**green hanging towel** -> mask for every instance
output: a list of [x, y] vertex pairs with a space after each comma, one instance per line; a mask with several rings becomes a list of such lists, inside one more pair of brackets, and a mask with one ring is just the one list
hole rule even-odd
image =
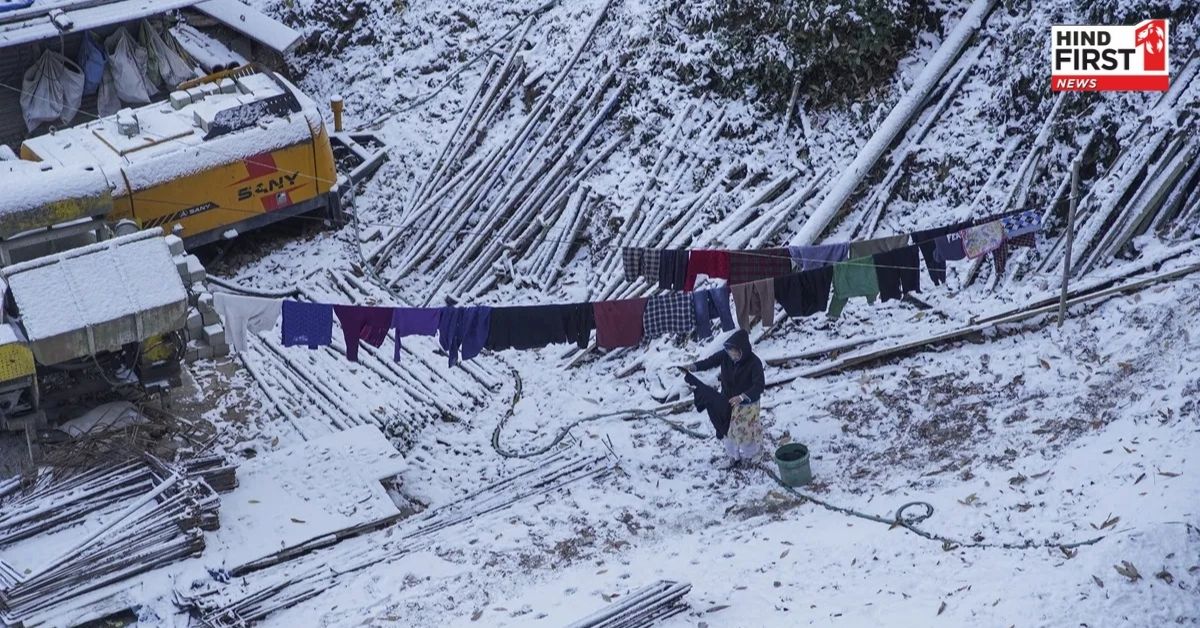
[[852, 259], [834, 265], [831, 297], [828, 312], [828, 316], [832, 319], [839, 318], [845, 305], [850, 298], [861, 296], [867, 297], [868, 301], [873, 304], [880, 291], [873, 257], [868, 256]]

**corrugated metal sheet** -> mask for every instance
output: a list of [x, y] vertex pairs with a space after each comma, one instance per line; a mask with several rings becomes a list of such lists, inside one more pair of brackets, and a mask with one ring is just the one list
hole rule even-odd
[[[131, 21], [172, 10], [191, 6], [197, 3], [197, 0], [120, 0], [66, 11], [66, 16], [72, 24], [71, 33], [100, 28], [117, 23]], [[12, 46], [30, 43], [60, 36], [59, 29], [42, 10], [42, 14], [20, 21], [0, 24], [0, 50]]]
[[299, 43], [301, 36], [299, 32], [248, 6], [237, 0], [206, 0], [196, 4], [194, 8], [205, 13], [222, 22], [231, 28], [281, 53], [287, 52]]

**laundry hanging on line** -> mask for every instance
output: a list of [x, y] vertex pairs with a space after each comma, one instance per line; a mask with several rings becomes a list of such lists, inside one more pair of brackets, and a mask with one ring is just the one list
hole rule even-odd
[[213, 305], [225, 328], [225, 336], [229, 345], [239, 352], [245, 352], [247, 348], [247, 334], [254, 334], [271, 329], [275, 326], [280, 317], [283, 303], [280, 299], [265, 298], [217, 292], [214, 296]]
[[[731, 286], [830, 266], [851, 259], [888, 253], [912, 245], [918, 246], [930, 279], [937, 286], [945, 281], [946, 262], [992, 254], [996, 257], [997, 270], [1003, 271], [1007, 249], [1000, 245], [1019, 236], [1036, 233], [1041, 227], [1040, 215], [1031, 209], [997, 214], [936, 228], [859, 241], [748, 250], [622, 248], [622, 260], [625, 279], [632, 282], [641, 277], [665, 290], [695, 291], [697, 278], [723, 279]], [[1027, 240], [1018, 240], [1012, 246], [1031, 246]]]
[[[596, 345], [603, 349], [635, 347], [662, 336], [709, 338], [713, 331], [712, 320], [719, 319], [722, 330], [749, 329], [753, 324], [774, 325], [777, 302], [787, 317], [804, 317], [827, 311], [830, 318], [838, 319], [851, 297], [895, 299], [920, 290], [920, 258], [936, 284], [945, 279], [945, 262], [991, 254], [1001, 274], [1010, 248], [1034, 246], [1041, 218], [1030, 210], [921, 232], [924, 237], [910, 243], [915, 236], [891, 236], [863, 242], [747, 251], [623, 250], [626, 271], [635, 270], [642, 276], [651, 271], [669, 287], [684, 287], [701, 275], [717, 278], [727, 273], [727, 284], [699, 290], [669, 292], [652, 297], [568, 304], [416, 308], [312, 303], [217, 293], [214, 304], [225, 324], [230, 344], [240, 352], [246, 349], [246, 337], [272, 329], [282, 316], [282, 345], [315, 348], [331, 345], [334, 318], [342, 329], [347, 359], [357, 362], [361, 343], [380, 348], [390, 333], [396, 339], [392, 359], [401, 361], [401, 338], [412, 336], [436, 337], [451, 366], [479, 355], [482, 350], [534, 349], [567, 342], [586, 349], [595, 330]], [[851, 259], [841, 259], [854, 252], [875, 252]], [[797, 260], [810, 268], [795, 272]], [[689, 260], [694, 253], [697, 262], [694, 268]]]

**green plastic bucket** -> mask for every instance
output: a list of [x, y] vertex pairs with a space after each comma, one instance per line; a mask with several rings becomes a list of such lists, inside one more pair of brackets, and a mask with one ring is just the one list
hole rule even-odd
[[809, 451], [805, 445], [797, 443], [790, 443], [777, 448], [774, 457], [778, 467], [780, 478], [784, 484], [794, 487], [802, 486], [811, 482], [812, 476], [809, 459]]

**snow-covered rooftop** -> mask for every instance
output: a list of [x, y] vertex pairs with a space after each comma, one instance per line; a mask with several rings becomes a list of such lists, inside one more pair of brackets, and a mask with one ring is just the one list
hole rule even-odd
[[[87, 30], [146, 17], [196, 4], [197, 0], [121, 0], [97, 3], [78, 0], [37, 0], [27, 9], [0, 14], [0, 49], [57, 37], [62, 34]], [[52, 19], [49, 12], [59, 10], [65, 12], [56, 19]]]
[[[193, 7], [224, 23], [233, 29], [279, 52], [289, 51], [300, 39], [300, 34], [289, 27], [236, 0], [35, 0], [31, 7], [0, 13], [0, 49], [57, 37], [63, 34], [83, 31], [135, 20], [183, 8]], [[52, 17], [51, 11], [63, 12]]]
[[19, 309], [23, 327], [39, 359], [44, 363], [56, 363], [65, 350], [55, 347], [47, 354], [37, 343], [83, 330], [97, 350], [111, 350], [123, 344], [173, 330], [171, 318], [182, 314], [187, 303], [187, 295], [167, 245], [159, 230], [148, 230], [7, 267], [1, 270]]

